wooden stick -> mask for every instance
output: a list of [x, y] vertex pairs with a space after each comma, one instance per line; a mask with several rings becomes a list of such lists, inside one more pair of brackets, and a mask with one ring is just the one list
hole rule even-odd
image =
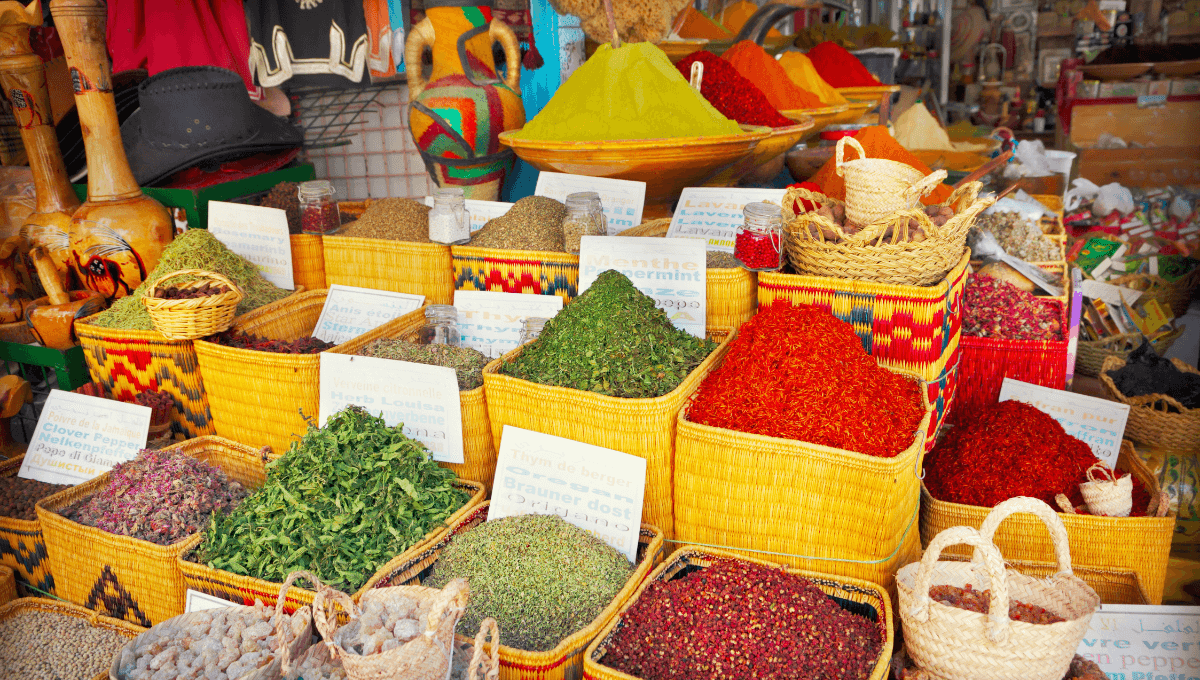
[[615, 49], [620, 48], [621, 44], [615, 21], [615, 16], [612, 3], [612, 0], [604, 0], [608, 23], [613, 36], [612, 43], [612, 47]]
[[1010, 149], [999, 156], [990, 160], [968, 175], [958, 182], [953, 185], [953, 189], [957, 189], [964, 185], [977, 180], [1004, 164], [1012, 157], [1013, 153]]
[[1020, 183], [1013, 183], [997, 195], [996, 198], [997, 201], [1011, 193], [1017, 189]]

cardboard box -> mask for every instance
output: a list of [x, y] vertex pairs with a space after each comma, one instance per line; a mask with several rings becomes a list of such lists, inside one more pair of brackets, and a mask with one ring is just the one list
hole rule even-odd
[[1194, 79], [1174, 79], [1170, 81], [1170, 89], [1169, 94], [1172, 96], [1200, 94], [1200, 80]]
[[1170, 94], [1170, 88], [1171, 84], [1169, 80], [1161, 80], [1157, 81], [1151, 81], [1147, 83], [1147, 95], [1154, 96], [1166, 96]]
[[1136, 149], [1079, 149], [1079, 175], [1101, 186], [1117, 181], [1127, 187], [1158, 187], [1172, 185], [1200, 183], [1200, 147], [1157, 147]]

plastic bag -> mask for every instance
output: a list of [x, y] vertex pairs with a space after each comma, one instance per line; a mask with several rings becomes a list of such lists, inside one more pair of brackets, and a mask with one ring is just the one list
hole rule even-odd
[[990, 207], [984, 211], [984, 214], [1002, 213], [1009, 212], [1017, 213], [1025, 219], [1036, 222], [1049, 212], [1047, 208], [1035, 200], [1026, 201], [1011, 197], [1005, 197], [1000, 199]]
[[1134, 211], [1133, 197], [1131, 191], [1118, 183], [1114, 182], [1100, 187], [1092, 209], [1093, 215], [1100, 217], [1106, 216], [1115, 210], [1123, 214], [1128, 214]]
[[1019, 142], [1014, 150], [1014, 157], [1020, 164], [1020, 176], [1034, 177], [1048, 176], [1053, 174], [1046, 157], [1044, 144], [1039, 140], [1027, 140]]
[[1071, 184], [1072, 188], [1066, 192], [1064, 199], [1064, 208], [1068, 211], [1074, 210], [1079, 207], [1082, 203], [1092, 201], [1099, 194], [1100, 186], [1084, 178], [1077, 178]]

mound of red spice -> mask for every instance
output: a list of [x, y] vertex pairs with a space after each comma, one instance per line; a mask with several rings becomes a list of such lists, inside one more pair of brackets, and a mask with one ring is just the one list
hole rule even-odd
[[878, 623], [846, 611], [809, 580], [772, 567], [722, 560], [673, 580], [653, 582], [622, 618], [622, 624], [600, 663], [644, 680], [787, 678], [817, 678], [825, 680], [858, 680], [869, 676], [882, 650], [882, 632]]
[[[984, 614], [989, 613], [991, 594], [990, 590], [976, 591], [970, 583], [963, 588], [947, 585], [937, 585], [930, 588], [930, 597], [934, 600], [953, 607]], [[1010, 599], [1008, 612], [1010, 620], [1042, 625], [1063, 622], [1064, 618], [1044, 608]]]
[[335, 343], [322, 341], [312, 337], [305, 337], [293, 341], [273, 340], [252, 334], [234, 331], [226, 331], [207, 339], [219, 344], [230, 347], [285, 354], [316, 354], [334, 347]]
[[894, 457], [913, 444], [914, 435], [925, 414], [918, 382], [880, 367], [874, 358], [867, 354], [852, 327], [821, 308], [778, 301], [762, 309], [740, 329], [722, 364], [702, 382], [687, 417], [693, 422], [726, 429], [811, 443], [882, 457]]
[[822, 78], [835, 88], [852, 87], [867, 87], [881, 85], [880, 81], [868, 70], [858, 58], [834, 42], [826, 41], [808, 50], [807, 55]]
[[701, 50], [690, 54], [674, 64], [684, 77], [690, 80], [692, 64], [698, 61], [705, 65], [701, 85], [701, 95], [723, 115], [741, 124], [775, 127], [791, 126], [797, 123], [782, 115], [770, 102], [760, 88], [739, 73], [733, 65], [710, 52]]
[[1010, 283], [982, 274], [971, 274], [964, 292], [962, 331], [966, 336], [1019, 340], [1062, 341], [1062, 322], [1060, 308], [1054, 303], [1017, 288]]

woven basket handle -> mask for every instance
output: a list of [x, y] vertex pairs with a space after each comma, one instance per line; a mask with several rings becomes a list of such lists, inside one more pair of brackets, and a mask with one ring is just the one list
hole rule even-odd
[[[1028, 513], [1036, 515], [1047, 528], [1055, 550], [1059, 576], [1073, 576], [1068, 535], [1060, 517], [1049, 505], [1038, 499], [1027, 497], [1014, 497], [995, 506], [985, 519], [978, 532], [992, 545], [995, 533], [1001, 523], [1011, 515], [1019, 513]], [[971, 560], [978, 561], [979, 551], [977, 550]]]
[[[322, 584], [316, 576], [307, 571], [298, 570], [289, 573], [280, 589], [275, 606], [275, 632], [279, 640], [281, 667], [286, 674], [290, 664], [290, 643], [288, 639], [288, 629], [287, 618], [284, 614], [284, 605], [286, 601], [286, 595], [296, 578], [304, 578], [313, 584], [315, 588], [321, 588]], [[304, 608], [296, 612], [303, 616]]]
[[914, 206], [918, 200], [929, 193], [944, 181], [948, 174], [943, 168], [935, 171], [914, 183], [905, 191], [905, 196], [906, 204], [910, 207]]
[[[338, 658], [342, 651], [332, 638], [338, 627], [330, 622], [329, 607], [335, 602], [343, 607], [352, 619], [356, 619], [361, 613], [348, 595], [323, 585], [318, 591], [313, 603], [313, 619], [320, 634], [333, 658]], [[332, 620], [336, 623], [336, 613]]]
[[1115, 484], [1117, 481], [1115, 474], [1109, 466], [1101, 461], [1090, 466], [1086, 472], [1087, 480], [1094, 483], [1106, 481]]
[[[469, 680], [497, 680], [499, 676], [499, 661], [498, 652], [500, 645], [498, 625], [494, 618], [488, 617], [482, 621], [474, 641], [474, 653], [469, 666]], [[490, 657], [485, 656], [484, 648], [489, 634], [492, 641]]]
[[844, 149], [847, 144], [851, 145], [857, 152], [860, 159], [866, 159], [867, 157], [863, 148], [859, 142], [854, 137], [843, 137], [837, 141], [835, 156], [835, 169], [836, 173], [839, 177], [843, 177], [843, 172], [842, 167], [844, 163]]
[[241, 289], [236, 284], [226, 277], [218, 273], [205, 270], [193, 269], [186, 269], [174, 271], [160, 277], [152, 283], [146, 294], [146, 297], [155, 297], [158, 287], [168, 280], [177, 277], [188, 275], [200, 277], [210, 278], [228, 287], [230, 291], [241, 293]]
[[471, 590], [466, 579], [460, 578], [449, 582], [434, 599], [427, 620], [427, 628], [424, 634], [432, 638], [438, 631], [445, 617], [452, 616], [457, 612], [465, 611]]
[[917, 575], [912, 615], [919, 621], [924, 622], [928, 620], [932, 599], [929, 594], [933, 569], [942, 551], [949, 546], [964, 544], [974, 546], [977, 553], [982, 553], [983, 565], [990, 581], [991, 589], [987, 634], [990, 640], [1000, 643], [1006, 642], [1009, 632], [1009, 594], [1004, 560], [997, 548], [976, 529], [964, 525], [947, 529], [939, 533], [930, 544], [923, 555]]

